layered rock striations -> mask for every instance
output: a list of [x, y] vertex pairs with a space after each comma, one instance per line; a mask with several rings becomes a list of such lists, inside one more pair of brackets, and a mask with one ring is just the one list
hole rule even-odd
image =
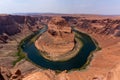
[[109, 17], [101, 16], [87, 16], [89, 17], [85, 16], [74, 17], [72, 16], [64, 16], [64, 18], [68, 21], [70, 25], [75, 26], [76, 26], [81, 29], [81, 30], [86, 31], [90, 33], [94, 34], [98, 33], [96, 34], [107, 35], [112, 35], [118, 37], [120, 36], [120, 18], [119, 17], [115, 17], [107, 16]]
[[[120, 35], [120, 18], [114, 17], [116, 18], [112, 17], [107, 17], [103, 16], [105, 17], [97, 16], [99, 17], [93, 16], [89, 17], [80, 15], [81, 16], [76, 17], [72, 16], [64, 16], [63, 18], [72, 26], [76, 26], [82, 29], [89, 31], [93, 33], [97, 33], [105, 35], [110, 35], [108, 34], [118, 36]], [[0, 35], [2, 35], [2, 33], [5, 33], [9, 35], [13, 35], [17, 33], [19, 33], [27, 29], [28, 30], [34, 31], [39, 29], [40, 26], [41, 28], [41, 24], [47, 24], [48, 22], [51, 18], [52, 17], [46, 16], [34, 16], [36, 17], [32, 16], [33, 17], [29, 16], [25, 16], [11, 15], [0, 15]]]
[[[120, 18], [105, 18], [107, 17], [102, 18], [98, 19], [100, 18], [93, 17], [90, 19], [87, 17], [83, 17], [79, 16], [77, 17], [69, 16], [65, 16], [64, 19], [66, 19], [70, 24], [71, 25], [81, 28], [79, 29], [92, 34], [94, 33], [95, 35], [97, 32], [97, 36], [93, 36], [99, 43], [102, 47], [102, 50], [97, 53], [94, 57], [88, 69], [81, 71], [72, 71], [68, 73], [64, 72], [63, 72], [59, 74], [54, 74], [54, 71], [52, 72], [48, 70], [47, 71], [49, 72], [43, 71], [38, 71], [34, 73], [30, 73], [27, 75], [21, 75], [21, 71], [17, 70], [14, 74], [9, 71], [11, 70], [6, 69], [3, 67], [0, 68], [0, 80], [36, 80], [36, 78], [39, 80], [62, 80], [76, 80], [74, 79], [81, 80], [119, 80], [120, 78], [120, 67], [118, 63], [120, 62], [119, 54], [120, 48], [120, 41], [119, 37], [120, 33]], [[40, 25], [45, 21], [47, 21], [48, 18], [44, 17], [36, 18], [38, 19], [32, 19], [35, 17], [25, 16], [19, 16], [3, 15], [1, 16], [0, 14], [0, 40], [6, 43], [6, 39], [11, 35], [12, 35], [26, 31], [26, 32], [29, 30], [34, 31], [32, 30], [37, 30]], [[9, 67], [7, 61], [9, 61], [14, 58], [13, 57], [9, 59], [4, 56], [4, 52], [8, 52], [8, 54], [12, 51], [8, 51], [11, 47], [11, 43], [10, 46], [6, 45], [7, 47], [7, 51], [5, 51], [4, 49], [4, 45], [1, 45], [0, 43], [0, 50], [4, 50], [3, 51], [0, 51], [0, 65], [4, 65], [2, 63], [7, 64], [5, 65]], [[32, 67], [31, 70], [27, 70], [28, 65], [26, 64], [27, 65], [21, 65], [26, 71], [30, 72], [34, 71]], [[109, 35], [118, 36], [117, 38], [110, 37]], [[115, 45], [117, 46], [109, 48], [109, 46], [113, 46]], [[2, 34], [4, 33], [8, 35], [8, 36]], [[11, 57], [9, 56], [11, 55], [7, 55], [7, 57]], [[1, 56], [1, 55], [3, 55], [2, 59]], [[19, 65], [16, 67], [19, 68]], [[113, 65], [117, 65], [118, 66], [113, 66]], [[36, 26], [32, 26], [35, 24]], [[37, 26], [36, 23], [38, 23], [38, 24]], [[39, 24], [38, 22], [39, 22], [41, 23]], [[50, 35], [49, 32], [48, 34]], [[98, 35], [101, 34], [103, 35]], [[21, 63], [23, 64], [23, 62]], [[30, 65], [29, 67], [31, 67]], [[106, 35], [108, 36], [105, 36]], [[16, 49], [16, 46], [15, 47]], [[13, 55], [13, 52], [12, 53]], [[3, 60], [4, 59], [6, 60]], [[27, 67], [24, 67], [25, 66]]]
[[2, 66], [1, 68], [0, 66], [0, 80], [22, 80], [22, 75], [20, 70], [19, 69], [14, 71], [13, 74], [10, 70], [10, 69], [7, 68]]
[[[75, 17], [77, 16], [64, 16], [63, 18], [72, 26], [76, 26], [80, 28], [82, 31], [82, 29], [87, 31], [88, 32], [92, 33], [96, 33], [104, 35], [109, 35], [118, 36], [116, 37], [120, 36], [120, 18], [114, 17], [116, 18], [108, 17], [103, 16], [105, 17], [97, 16], [99, 17], [93, 16], [89, 16], [91, 17], [87, 16], [87, 17], [85, 16], [79, 15], [81, 16]], [[0, 36], [4, 33], [5, 33], [10, 36], [19, 33], [23, 32], [24, 34], [24, 32], [29, 30], [31, 31], [35, 31], [42, 27], [42, 24], [47, 24], [48, 22], [51, 18], [50, 16], [25, 16], [21, 15], [23, 16], [13, 15], [0, 15]], [[4, 41], [2, 38], [1, 40], [4, 42]]]
[[59, 17], [54, 17], [49, 21], [48, 26], [48, 30], [40, 36], [38, 40], [36, 40], [35, 44], [38, 49], [43, 52], [47, 53], [47, 55], [51, 57], [55, 57], [63, 55], [67, 53], [73, 49], [75, 44], [74, 41], [74, 37], [75, 37], [73, 32], [72, 31], [70, 26], [69, 25], [63, 18]]
[[92, 77], [92, 79], [88, 79], [84, 78], [89, 76], [86, 76], [85, 77], [82, 75], [80, 75], [80, 72], [74, 71], [75, 72], [66, 73], [66, 71], [60, 72], [62, 73], [56, 74], [54, 71], [50, 70], [38, 71], [32, 72], [28, 74], [24, 74], [24, 76], [18, 68], [18, 70], [10, 71], [12, 70], [5, 68], [7, 67], [0, 67], [0, 80], [119, 80], [120, 78], [120, 64], [117, 65], [106, 74], [106, 76], [101, 76], [99, 75], [95, 77]]
[[44, 16], [37, 17], [25, 16], [11, 15], [0, 15], [0, 34], [0, 41], [2, 41], [6, 43], [6, 41], [2, 38], [4, 37], [1, 37], [2, 35], [3, 36], [4, 33], [8, 35], [9, 36], [16, 35], [14, 34], [21, 33], [25, 33], [27, 31], [32, 31], [32, 32], [36, 31], [42, 27], [42, 25], [47, 23], [50, 17], [44, 17], [46, 16], [42, 17]]

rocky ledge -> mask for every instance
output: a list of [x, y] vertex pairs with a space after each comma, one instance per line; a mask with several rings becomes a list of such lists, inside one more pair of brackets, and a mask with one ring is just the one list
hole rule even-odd
[[114, 68], [107, 72], [106, 76], [100, 76], [92, 77], [92, 79], [88, 79], [82, 78], [84, 77], [80, 75], [79, 72], [76, 72], [66, 73], [66, 71], [60, 72], [62, 73], [56, 74], [54, 71], [50, 70], [39, 71], [28, 73], [30, 74], [23, 75], [19, 69], [17, 70], [12, 71], [12, 72], [8, 69], [5, 67], [0, 67], [0, 80], [119, 80], [120, 78], [120, 64], [119, 64], [114, 67]]
[[54, 58], [59, 56], [64, 55], [73, 50], [75, 44], [74, 37], [75, 37], [73, 32], [72, 32], [71, 28], [67, 22], [65, 21], [66, 20], [60, 17], [54, 17], [49, 21], [48, 26], [48, 30], [39, 37], [38, 40], [36, 40], [35, 44], [37, 48], [38, 49], [43, 52], [46, 53], [47, 53], [48, 56], [54, 59]]

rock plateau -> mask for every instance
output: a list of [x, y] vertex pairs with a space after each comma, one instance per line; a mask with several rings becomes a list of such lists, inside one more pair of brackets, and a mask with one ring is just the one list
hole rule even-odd
[[40, 36], [38, 40], [36, 40], [35, 44], [38, 49], [43, 52], [48, 53], [46, 54], [50, 57], [56, 58], [54, 57], [58, 56], [56, 57], [61, 56], [68, 53], [69, 52], [74, 48], [74, 43], [75, 45], [74, 40], [74, 34], [71, 29], [70, 25], [66, 22], [64, 18], [58, 17], [54, 17], [49, 21], [48, 26], [48, 30]]
[[[46, 15], [44, 16], [36, 15], [38, 16], [27, 16], [7, 15], [0, 15], [0, 66], [4, 66], [0, 68], [0, 80], [34, 80], [38, 79], [39, 80], [120, 80], [120, 17], [118, 16], [103, 16], [97, 15], [99, 16], [93, 15], [58, 15], [61, 16], [68, 22], [70, 26], [75, 26], [75, 28], [77, 28], [81, 31], [83, 31], [91, 36], [95, 39], [96, 39], [99, 44], [101, 48], [101, 50], [97, 52], [94, 53], [94, 56], [88, 68], [84, 70], [78, 71], [80, 70], [74, 71], [69, 71], [71, 72], [64, 71], [60, 73], [55, 73], [54, 71], [48, 70], [38, 70], [39, 68], [34, 66], [34, 65], [26, 60], [23, 62], [22, 60], [18, 62], [14, 67], [12, 63], [18, 58], [15, 56], [17, 52], [17, 45], [18, 47], [20, 41], [35, 31], [41, 28], [43, 24], [48, 24], [49, 21], [49, 26], [50, 26], [45, 34], [46, 35], [51, 39], [56, 40], [57, 38], [54, 37], [58, 37], [58, 41], [59, 40], [61, 40], [63, 36], [62, 36], [60, 32], [56, 31], [60, 31], [66, 35], [66, 31], [63, 30], [65, 28], [61, 27], [59, 28], [63, 28], [60, 30], [61, 29], [57, 29], [56, 25], [55, 27], [50, 20], [53, 16]], [[70, 35], [72, 35], [73, 34], [69, 31], [72, 29], [65, 27], [69, 30], [67, 31]], [[53, 30], [53, 36], [50, 31]], [[56, 34], [54, 33], [58, 32], [57, 36], [55, 36]], [[63, 38], [63, 40], [68, 40], [65, 38]], [[52, 25], [55, 28], [53, 29], [52, 29]], [[73, 40], [72, 38], [71, 41]], [[55, 42], [54, 45], [55, 47]]]

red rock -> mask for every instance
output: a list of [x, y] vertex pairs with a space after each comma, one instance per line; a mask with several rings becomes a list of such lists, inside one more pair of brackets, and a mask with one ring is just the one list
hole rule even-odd
[[38, 40], [36, 40], [35, 44], [36, 46], [40, 51], [48, 53], [48, 56], [54, 57], [63, 55], [67, 53], [73, 49], [74, 45], [74, 35], [72, 31], [70, 26], [69, 25], [63, 18], [59, 17], [53, 17], [48, 24], [48, 30], [40, 36]]

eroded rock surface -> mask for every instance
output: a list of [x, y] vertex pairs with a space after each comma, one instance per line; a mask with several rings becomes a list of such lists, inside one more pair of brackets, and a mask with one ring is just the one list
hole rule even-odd
[[22, 75], [20, 70], [19, 69], [13, 72], [15, 73], [12, 73], [9, 68], [8, 70], [6, 67], [0, 67], [0, 80], [22, 80]]
[[[102, 49], [102, 50], [96, 53], [95, 54], [93, 59], [88, 69], [81, 71], [72, 71], [68, 73], [64, 72], [57, 74], [51, 73], [45, 71], [38, 71], [35, 73], [31, 73], [34, 69], [35, 68], [31, 68], [27, 69], [32, 65], [26, 65], [26, 63], [22, 63], [21, 64], [16, 66], [18, 69], [17, 74], [22, 72], [29, 72], [28, 75], [23, 75], [24, 78], [23, 79], [30, 79], [30, 77], [32, 77], [34, 78], [31, 79], [36, 80], [36, 77], [39, 77], [38, 80], [46, 80], [44, 79], [53, 80], [120, 80], [120, 65], [114, 66], [120, 62], [120, 53], [119, 55], [120, 49], [120, 39], [118, 38], [120, 35], [120, 17], [114, 18], [105, 17], [105, 15], [102, 19], [101, 16], [99, 18], [95, 16], [90, 16], [88, 19], [88, 16], [81, 16], [81, 15], [77, 17], [69, 16], [65, 16], [66, 21], [70, 23], [71, 27], [72, 25], [80, 28], [80, 30], [84, 31], [92, 35], [99, 43]], [[33, 31], [38, 30], [41, 24], [48, 19], [45, 15], [44, 17], [37, 16], [37, 18], [33, 17], [25, 16], [20, 16], [2, 15], [4, 16], [0, 16], [0, 31], [1, 41], [4, 42], [5, 38], [2, 33], [6, 33], [9, 38], [11, 34], [12, 35], [22, 32], [23, 32], [23, 33], [25, 37], [25, 33], [24, 32], [26, 32], [29, 30]], [[16, 43], [12, 43], [8, 45], [0, 44], [0, 65], [2, 66], [4, 63], [8, 68], [10, 63], [11, 65], [14, 58], [9, 56], [12, 56], [10, 55], [6, 55], [6, 57], [4, 52], [7, 52], [7, 54], [12, 54], [15, 52], [11, 52], [12, 45]], [[0, 80], [10, 80], [8, 79], [12, 78], [12, 80], [18, 80], [18, 77], [14, 76], [15, 73], [11, 73], [8, 69], [2, 69], [4, 68], [3, 66], [0, 70]], [[19, 75], [19, 79], [21, 78], [22, 80], [22, 77], [23, 76]], [[18, 38], [18, 40], [22, 40], [20, 38], [21, 34]], [[19, 71], [20, 69], [25, 70], [20, 72]], [[17, 38], [13, 36], [15, 40]], [[35, 75], [33, 76], [33, 74], [37, 74], [39, 75]], [[51, 74], [51, 77], [47, 77], [50, 76]], [[112, 35], [112, 37], [109, 36]], [[27, 63], [27, 64], [31, 64], [29, 63]], [[118, 37], [113, 37], [116, 36]], [[113, 45], [115, 44], [116, 46]], [[112, 46], [114, 47], [109, 47]], [[6, 58], [9, 57], [11, 58]], [[13, 74], [13, 79], [12, 77]]]
[[55, 74], [54, 71], [48, 70], [43, 71], [39, 72], [32, 73], [28, 75], [24, 78], [22, 79], [25, 80], [35, 80], [33, 79], [40, 80], [119, 80], [120, 78], [120, 64], [117, 65], [106, 74], [106, 76], [98, 75], [97, 75], [93, 77], [88, 79], [89, 78], [85, 78], [88, 77], [90, 76], [85, 76], [85, 77], [82, 75], [80, 75], [80, 73], [76, 71], [68, 73], [65, 71], [62, 72], [58, 74]]
[[38, 17], [24, 16], [10, 15], [3, 15], [1, 16], [0, 14], [0, 37], [0, 41], [7, 42], [2, 38], [1, 37], [2, 35], [3, 37], [3, 33], [8, 34], [6, 35], [10, 36], [20, 33], [25, 33], [27, 31], [32, 31], [32, 32], [36, 31], [42, 27], [42, 25], [47, 23], [50, 17], [44, 17], [40, 16], [42, 17]]
[[106, 80], [120, 80], [120, 64], [116, 65], [110, 72], [109, 70]]
[[49, 21], [48, 26], [48, 30], [39, 37], [39, 38], [35, 43], [36, 46], [40, 51], [48, 53], [49, 56], [54, 57], [63, 55], [67, 53], [73, 49], [74, 47], [74, 43], [75, 45], [74, 40], [74, 35], [72, 31], [70, 26], [69, 25], [63, 18], [59, 17], [54, 17]]
[[50, 70], [45, 70], [47, 71], [35, 72], [31, 74], [30, 74], [24, 78], [22, 79], [25, 80], [54, 80], [55, 76], [55, 72]]
[[81, 75], [79, 71], [75, 71], [67, 73], [68, 72], [64, 71], [58, 74], [51, 70], [46, 70], [31, 72], [28, 74], [23, 75], [19, 69], [15, 70], [13, 71], [15, 72], [11, 72], [11, 70], [6, 68], [7, 67], [0, 67], [0, 80], [119, 80], [120, 78], [120, 64], [118, 63], [117, 65], [113, 67], [114, 68], [110, 70], [106, 75], [106, 76], [97, 75], [91, 78], [86, 78], [90, 76], [85, 75], [87, 76], [85, 76]]

